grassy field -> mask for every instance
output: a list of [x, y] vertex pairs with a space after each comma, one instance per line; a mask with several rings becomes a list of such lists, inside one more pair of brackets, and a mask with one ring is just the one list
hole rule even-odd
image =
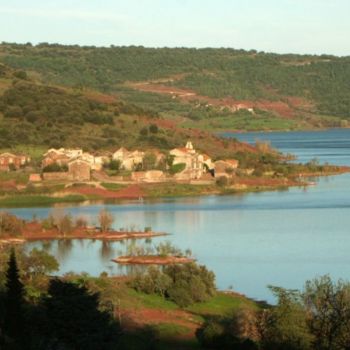
[[[238, 294], [219, 292], [213, 298], [206, 302], [194, 304], [189, 307], [182, 309], [174, 303], [163, 298], [157, 295], [151, 295], [135, 291], [123, 283], [118, 284], [118, 294], [124, 317], [130, 315], [138, 320], [138, 324], [151, 331], [155, 336], [158, 341], [158, 345], [157, 349], [199, 349], [200, 347], [195, 336], [195, 331], [208, 317], [225, 318], [230, 316], [242, 308], [253, 310], [259, 310], [259, 304]], [[137, 334], [127, 335], [125, 341], [133, 345], [135, 349], [142, 344], [143, 338], [143, 333], [137, 332]]]
[[268, 130], [288, 130], [301, 129], [301, 125], [299, 126], [297, 121], [278, 118], [272, 116], [270, 117], [259, 117], [251, 115], [252, 116], [240, 116], [236, 117], [233, 115], [231, 116], [214, 118], [212, 119], [205, 119], [197, 121], [189, 120], [182, 124], [185, 128], [196, 128], [207, 131], [237, 130], [255, 131]]
[[215, 193], [219, 192], [217, 185], [197, 185], [189, 184], [167, 183], [161, 183], [159, 184], [148, 184], [142, 187], [148, 197], [152, 198], [163, 197], [191, 196], [202, 195], [210, 193]]
[[28, 195], [22, 194], [24, 195], [14, 195], [6, 197], [0, 198], [0, 207], [34, 207], [47, 206], [52, 205], [58, 203], [73, 203], [80, 202], [86, 200], [85, 196], [79, 195], [69, 195], [61, 197], [53, 197], [42, 195]]

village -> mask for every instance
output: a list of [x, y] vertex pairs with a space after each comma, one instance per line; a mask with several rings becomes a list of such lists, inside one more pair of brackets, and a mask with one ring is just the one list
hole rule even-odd
[[113, 152], [108, 152], [92, 154], [81, 149], [52, 148], [43, 154], [40, 166], [33, 166], [31, 159], [28, 155], [20, 155], [7, 152], [0, 154], [0, 172], [22, 171], [29, 173], [29, 183], [35, 183], [53, 181], [76, 182], [105, 181], [120, 183], [157, 183], [170, 181], [172, 182], [200, 184], [207, 183], [214, 183], [218, 179], [224, 177], [228, 179], [233, 176], [239, 164], [237, 160], [231, 159], [213, 161], [207, 154], [202, 154], [195, 149], [191, 141], [188, 141], [184, 147], [173, 149], [166, 153], [158, 150], [129, 150], [122, 147]]

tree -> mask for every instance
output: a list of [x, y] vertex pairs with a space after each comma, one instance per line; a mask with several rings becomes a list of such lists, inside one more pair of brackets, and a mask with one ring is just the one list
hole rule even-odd
[[155, 124], [151, 124], [149, 127], [149, 131], [154, 134], [158, 133], [158, 126]]
[[155, 168], [157, 162], [157, 158], [155, 154], [151, 152], [147, 152], [144, 157], [143, 160], [143, 170], [151, 170]]
[[16, 257], [14, 249], [12, 249], [10, 255], [8, 265], [8, 269], [6, 275], [6, 285], [5, 283], [6, 291], [5, 299], [6, 301], [5, 309], [4, 326], [4, 331], [6, 335], [15, 341], [15, 343], [20, 343], [22, 340], [24, 322], [23, 319], [24, 291], [24, 287], [20, 279], [19, 270], [18, 270]]
[[267, 349], [286, 350], [306, 350], [312, 348], [313, 337], [307, 325], [307, 314], [303, 306], [302, 300], [299, 292], [294, 290], [289, 290], [271, 286], [269, 287], [278, 299], [277, 307], [263, 311], [263, 317], [261, 317], [260, 328], [263, 347]]
[[120, 331], [118, 326], [107, 312], [102, 312], [98, 309], [99, 305], [99, 294], [95, 293], [91, 294], [84, 286], [80, 287], [74, 284], [56, 279], [51, 280], [48, 292], [49, 296], [44, 300], [44, 304], [49, 322], [48, 339], [55, 342], [52, 348], [86, 349], [87, 350], [102, 349], [111, 349], [112, 345], [116, 346]]
[[99, 213], [98, 219], [99, 221], [101, 232], [105, 232], [109, 231], [114, 221], [114, 217], [113, 216], [108, 210], [104, 208]]
[[318, 349], [350, 349], [350, 284], [340, 280], [334, 284], [330, 277], [327, 275], [311, 281], [307, 281], [303, 294], [304, 301], [307, 313], [309, 316], [308, 322], [311, 330], [315, 337], [315, 347]]
[[111, 160], [108, 164], [107, 162], [107, 167], [111, 170], [117, 171], [120, 170], [121, 166], [121, 161], [119, 160]]
[[73, 220], [71, 215], [64, 212], [63, 210], [59, 209], [55, 209], [52, 215], [54, 223], [54, 224], [59, 232], [65, 236], [67, 234], [71, 233], [74, 227], [74, 225]]
[[28, 274], [34, 277], [40, 275], [45, 275], [59, 270], [59, 265], [57, 261], [54, 257], [43, 250], [39, 250], [35, 247], [29, 254], [29, 255], [23, 258], [22, 269]]

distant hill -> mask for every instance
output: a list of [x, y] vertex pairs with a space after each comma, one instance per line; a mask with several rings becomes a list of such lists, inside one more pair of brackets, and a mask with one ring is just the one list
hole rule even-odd
[[[210, 130], [237, 129], [248, 130], [271, 129], [295, 129], [336, 126], [347, 126], [350, 119], [350, 57], [299, 55], [280, 55], [269, 53], [228, 49], [207, 49], [123, 47], [102, 48], [40, 44], [36, 46], [3, 43], [0, 47], [0, 61], [15, 69], [26, 70], [29, 75], [47, 84], [57, 84], [82, 90], [93, 89], [118, 96], [127, 101], [159, 114], [167, 119], [174, 119], [185, 127], [194, 127]], [[180, 93], [184, 91], [188, 93], [186, 98]]]

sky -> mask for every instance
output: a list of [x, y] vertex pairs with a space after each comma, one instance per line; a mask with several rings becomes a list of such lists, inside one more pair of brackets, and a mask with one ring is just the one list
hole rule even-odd
[[102, 46], [119, 46], [140, 45], [150, 47], [228, 47], [247, 50], [254, 49], [267, 52], [288, 53], [332, 54], [341, 56], [350, 55], [350, 0], [58, 0], [0, 0], [0, 41], [24, 43], [29, 42], [34, 44], [42, 42]]

